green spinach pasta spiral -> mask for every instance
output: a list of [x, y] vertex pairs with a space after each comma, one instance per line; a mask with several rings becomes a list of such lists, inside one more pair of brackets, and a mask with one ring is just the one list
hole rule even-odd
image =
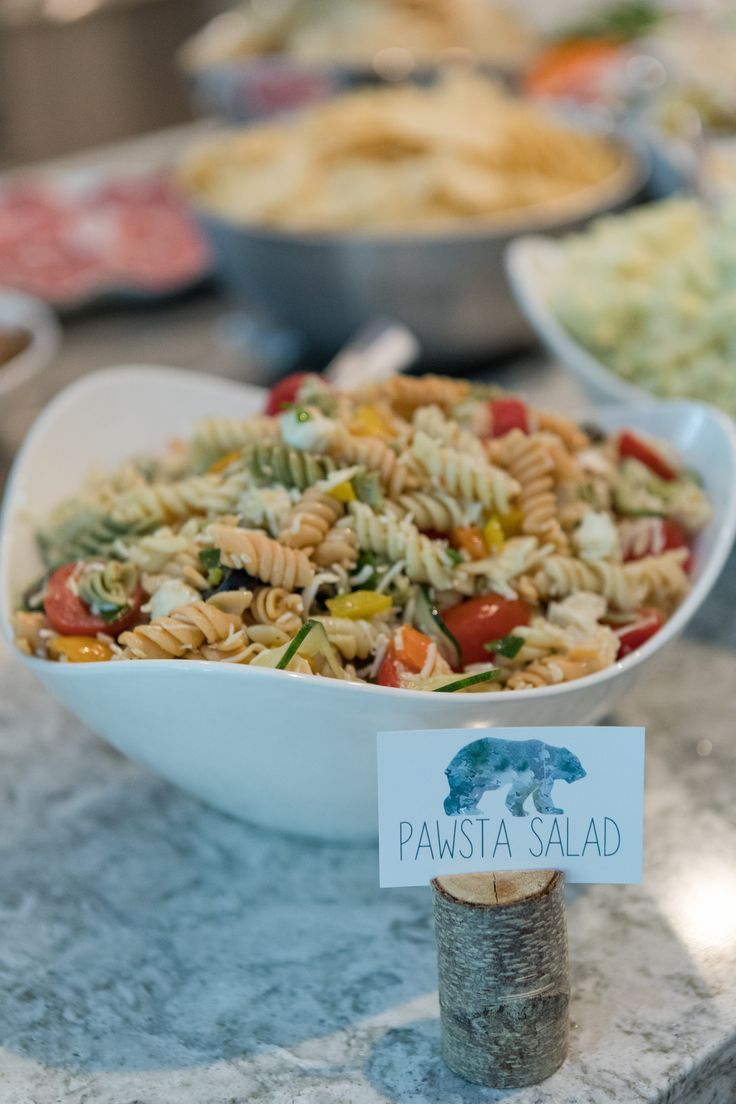
[[81, 507], [47, 529], [39, 530], [38, 542], [46, 565], [51, 568], [75, 560], [115, 555], [115, 545], [120, 538], [139, 531], [135, 525], [116, 520], [101, 512], [91, 508]]
[[266, 484], [277, 484], [303, 490], [322, 480], [338, 466], [330, 456], [321, 456], [289, 448], [281, 444], [270, 445], [262, 444], [250, 444], [243, 449], [243, 459], [246, 467], [258, 482]]

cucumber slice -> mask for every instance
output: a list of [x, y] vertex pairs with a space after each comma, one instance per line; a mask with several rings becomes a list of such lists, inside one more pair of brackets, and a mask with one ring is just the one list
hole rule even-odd
[[319, 622], [312, 620], [308, 620], [297, 633], [289, 644], [284, 646], [285, 650], [276, 664], [276, 669], [287, 669], [290, 662], [297, 654], [310, 659], [321, 659], [332, 677], [343, 678], [343, 670], [334, 649], [330, 643], [323, 625]]
[[311, 632], [313, 627], [316, 623], [312, 621], [307, 621], [301, 628], [293, 638], [289, 644], [285, 645], [283, 654], [276, 665], [276, 669], [286, 669], [289, 663], [297, 654]]
[[281, 667], [281, 662], [285, 653], [291, 646], [291, 640], [286, 644], [265, 650], [259, 653], [251, 662], [251, 666], [258, 667], [263, 667], [271, 669], [275, 669]]
[[492, 681], [500, 675], [499, 669], [493, 669], [488, 671], [478, 673], [458, 679], [452, 681], [442, 686], [437, 687], [431, 692], [438, 692], [451, 693], [461, 691], [480, 683]]
[[416, 590], [415, 613], [415, 627], [428, 636], [436, 643], [441, 654], [452, 666], [456, 667], [460, 665], [461, 654], [459, 645], [456, 639], [445, 624], [430, 598], [428, 588], [420, 587]]

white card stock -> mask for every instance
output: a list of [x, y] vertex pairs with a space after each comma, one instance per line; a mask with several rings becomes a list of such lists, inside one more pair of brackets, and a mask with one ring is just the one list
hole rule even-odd
[[440, 874], [549, 868], [562, 869], [569, 882], [638, 883], [642, 876], [644, 763], [645, 733], [641, 727], [584, 727], [432, 730], [380, 732], [378, 738], [380, 885], [386, 887], [421, 885]]

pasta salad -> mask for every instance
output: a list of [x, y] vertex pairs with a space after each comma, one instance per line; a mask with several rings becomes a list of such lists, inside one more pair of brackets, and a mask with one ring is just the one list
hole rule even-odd
[[347, 393], [334, 390], [318, 375], [298, 374], [279, 383], [258, 417], [203, 419], [188, 442], [173, 441], [159, 457], [136, 458], [110, 474], [92, 476], [78, 495], [60, 505], [37, 532], [47, 572], [27, 589], [13, 618], [17, 647], [26, 654], [66, 663], [174, 659], [276, 668], [298, 674], [436, 692], [515, 691], [561, 683], [604, 670], [655, 634], [688, 591], [692, 539], [709, 518], [709, 505], [698, 481], [666, 444], [627, 430], [610, 436], [485, 385], [435, 376], [394, 378]]

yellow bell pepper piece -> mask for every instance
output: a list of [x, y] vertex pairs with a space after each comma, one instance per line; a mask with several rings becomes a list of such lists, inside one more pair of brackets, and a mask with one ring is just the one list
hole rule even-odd
[[107, 644], [93, 637], [85, 636], [58, 636], [51, 639], [48, 646], [51, 656], [56, 659], [63, 659], [71, 663], [82, 663], [108, 661], [112, 658], [112, 650]]
[[522, 531], [524, 518], [523, 513], [518, 507], [514, 507], [504, 514], [498, 517], [504, 533], [507, 538], [520, 535]]
[[224, 470], [241, 458], [242, 454], [241, 450], [236, 449], [228, 452], [211, 464], [207, 470], [207, 474], [216, 474]]
[[327, 600], [326, 604], [333, 616], [354, 619], [369, 619], [380, 614], [389, 612], [392, 607], [392, 602], [389, 596], [368, 590], [358, 590], [348, 594], [338, 596]]
[[374, 406], [368, 405], [362, 405], [357, 410], [350, 422], [350, 430], [353, 434], [361, 436], [373, 436], [391, 439], [393, 435], [391, 428], [386, 424], [386, 420]]
[[352, 484], [349, 480], [338, 484], [331, 488], [328, 493], [339, 502], [346, 503], [356, 500], [356, 495]]
[[483, 538], [488, 551], [491, 552], [502, 548], [505, 542], [505, 533], [500, 519], [494, 515], [487, 522], [483, 530]]

